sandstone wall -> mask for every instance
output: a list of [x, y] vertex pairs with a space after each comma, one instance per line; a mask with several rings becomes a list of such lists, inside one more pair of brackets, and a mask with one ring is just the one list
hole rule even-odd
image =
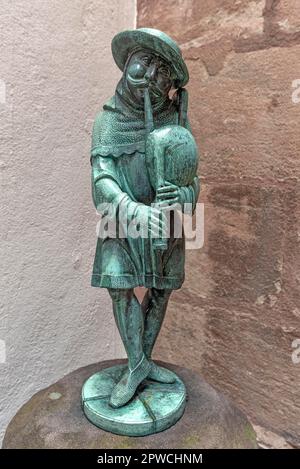
[[203, 249], [188, 252], [187, 277], [183, 290], [174, 294], [156, 351], [158, 357], [199, 370], [210, 382], [235, 400], [255, 422], [283, 435], [293, 445], [300, 445], [300, 365], [292, 362], [292, 342], [300, 336], [300, 224], [299, 178], [300, 174], [300, 109], [299, 96], [293, 87], [300, 78], [300, 4], [298, 0], [150, 0], [138, 0], [138, 25], [162, 29], [180, 42], [190, 71], [190, 118], [201, 152], [200, 172], [202, 184], [201, 201], [205, 203], [205, 243]]

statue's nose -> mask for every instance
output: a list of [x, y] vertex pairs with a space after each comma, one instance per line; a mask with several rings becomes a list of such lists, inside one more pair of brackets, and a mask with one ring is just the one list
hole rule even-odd
[[156, 75], [157, 66], [155, 62], [152, 62], [149, 66], [144, 77], [150, 81], [151, 79], [151, 81], [155, 79]]

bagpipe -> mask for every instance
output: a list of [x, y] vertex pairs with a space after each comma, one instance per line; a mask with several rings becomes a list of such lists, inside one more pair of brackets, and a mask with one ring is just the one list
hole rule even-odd
[[[178, 124], [166, 125], [154, 130], [153, 118], [148, 88], [146, 89], [144, 98], [146, 129], [147, 136], [146, 141], [146, 162], [152, 187], [156, 190], [165, 185], [165, 180], [180, 187], [186, 187], [191, 184], [197, 174], [198, 160], [198, 149], [194, 138], [190, 131], [186, 128], [187, 124], [188, 92], [181, 87], [176, 93], [175, 100], [178, 107]], [[167, 250], [167, 238], [155, 238], [153, 244], [155, 249], [162, 250]]]

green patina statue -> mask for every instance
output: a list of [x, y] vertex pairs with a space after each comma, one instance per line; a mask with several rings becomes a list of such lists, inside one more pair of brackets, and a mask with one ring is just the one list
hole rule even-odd
[[[123, 73], [114, 95], [104, 106], [94, 122], [91, 157], [93, 201], [98, 211], [109, 220], [115, 219], [118, 228], [116, 235], [107, 234], [98, 238], [91, 285], [108, 289], [112, 301], [115, 320], [128, 357], [128, 366], [122, 365], [114, 367], [92, 376], [83, 387], [82, 400], [84, 412], [91, 421], [100, 427], [116, 433], [132, 435], [143, 435], [162, 430], [173, 424], [183, 414], [186, 396], [184, 384], [173, 372], [157, 365], [151, 358], [153, 348], [161, 327], [172, 290], [181, 288], [184, 278], [185, 244], [182, 229], [178, 237], [174, 232], [180, 209], [193, 213], [199, 193], [199, 181], [197, 176], [198, 152], [187, 118], [187, 92], [183, 87], [189, 80], [188, 71], [177, 44], [164, 33], [154, 29], [142, 28], [117, 34], [112, 41], [112, 53], [116, 63]], [[135, 295], [134, 288], [139, 286], [147, 287], [147, 292], [141, 305]], [[171, 100], [170, 93], [172, 89], [176, 90]], [[132, 221], [133, 227], [130, 232], [128, 225]]]

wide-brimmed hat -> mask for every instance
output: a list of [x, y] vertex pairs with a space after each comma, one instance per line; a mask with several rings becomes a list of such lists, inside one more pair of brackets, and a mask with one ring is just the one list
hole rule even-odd
[[173, 70], [175, 77], [175, 81], [176, 87], [182, 87], [188, 82], [189, 76], [187, 68], [182, 56], [181, 51], [176, 42], [166, 34], [158, 30], [150, 28], [138, 28], [140, 29], [122, 31], [115, 36], [112, 41], [112, 54], [117, 65], [123, 72], [128, 57], [134, 49], [143, 48], [150, 50], [161, 57], [166, 60]]

